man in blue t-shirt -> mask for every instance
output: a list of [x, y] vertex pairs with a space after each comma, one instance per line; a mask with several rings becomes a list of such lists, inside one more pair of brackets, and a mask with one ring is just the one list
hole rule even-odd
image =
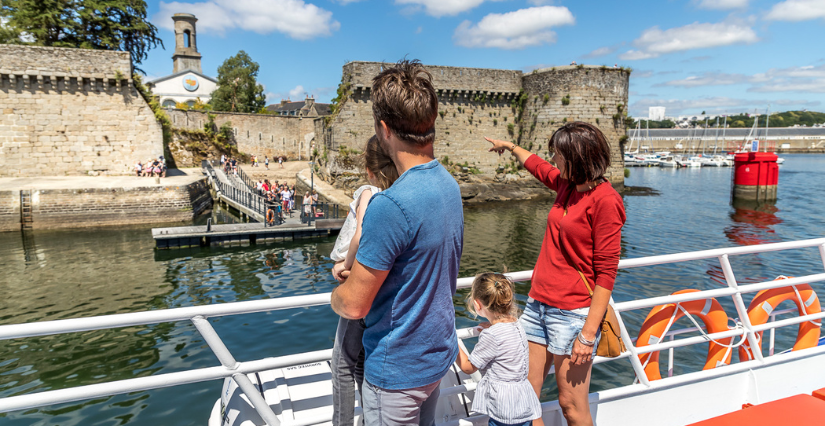
[[365, 425], [433, 425], [439, 384], [458, 353], [453, 302], [463, 242], [463, 212], [459, 188], [456, 182], [434, 157], [433, 150], [438, 103], [431, 76], [418, 61], [404, 61], [386, 69], [373, 80], [372, 97], [376, 134], [394, 161], [400, 176], [390, 188], [373, 196], [365, 215], [355, 263], [345, 282], [332, 292], [332, 306], [336, 313], [347, 319], [364, 319], [366, 327], [363, 337], [365, 355], [362, 397]]

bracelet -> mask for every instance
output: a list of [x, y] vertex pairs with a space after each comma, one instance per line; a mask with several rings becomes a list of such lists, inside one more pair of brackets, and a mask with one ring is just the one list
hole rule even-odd
[[585, 339], [581, 332], [577, 335], [577, 337], [578, 341], [584, 345], [587, 346], [591, 346], [591, 347], [595, 345], [595, 339], [592, 341]]
[[517, 145], [513, 143], [509, 149], [510, 152], [513, 153], [515, 148], [517, 147]]

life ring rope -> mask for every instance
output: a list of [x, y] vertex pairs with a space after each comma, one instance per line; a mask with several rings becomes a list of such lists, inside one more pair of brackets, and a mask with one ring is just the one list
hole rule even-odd
[[[747, 339], [747, 334], [743, 332], [738, 343], [729, 344], [725, 344], [710, 337], [699, 324], [691, 313], [686, 310], [681, 304], [681, 302], [676, 302], [674, 311], [660, 337], [654, 336], [656, 341], [650, 341], [649, 344], [655, 344], [661, 342], [666, 336], [675, 321], [679, 310], [691, 321], [696, 328], [707, 341], [712, 342], [722, 347], [726, 348], [724, 360], [732, 353], [732, 349], [737, 348], [746, 343]], [[744, 329], [744, 325], [740, 321], [736, 321], [734, 327], [729, 327], [729, 329]], [[702, 312], [707, 313], [710, 309], [711, 299], [707, 299], [706, 305]], [[643, 370], [653, 358], [648, 356], [642, 365]]]

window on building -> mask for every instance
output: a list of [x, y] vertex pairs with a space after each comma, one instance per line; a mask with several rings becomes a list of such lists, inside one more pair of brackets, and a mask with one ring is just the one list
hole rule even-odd
[[250, 136], [250, 132], [248, 129], [247, 134], [247, 138], [251, 137]]
[[185, 48], [189, 48], [191, 45], [191, 32], [188, 30], [184, 30], [184, 46]]
[[233, 128], [233, 132], [236, 137], [238, 134], [238, 130], [237, 128]]
[[191, 108], [195, 106], [195, 101], [187, 101], [186, 104]]
[[174, 108], [176, 104], [176, 102], [175, 101], [171, 99], [168, 99], [163, 101], [162, 106], [165, 108]]
[[259, 132], [259, 140], [262, 140], [262, 133]]

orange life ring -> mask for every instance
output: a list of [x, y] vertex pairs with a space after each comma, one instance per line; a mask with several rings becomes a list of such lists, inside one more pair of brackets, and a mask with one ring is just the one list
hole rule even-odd
[[[752, 325], [761, 325], [767, 323], [770, 316], [780, 303], [791, 299], [796, 305], [800, 315], [820, 313], [821, 308], [818, 296], [808, 284], [799, 285], [763, 290], [757, 293], [748, 308], [748, 317]], [[798, 350], [817, 346], [821, 330], [821, 324], [807, 321], [799, 324], [797, 338], [792, 350]], [[753, 354], [747, 341], [739, 349], [739, 361], [747, 361], [753, 359]], [[762, 332], [758, 332], [760, 353], [761, 352]], [[789, 278], [783, 276], [776, 279], [780, 280]]]
[[275, 215], [273, 209], [269, 208], [267, 211], [267, 215], [266, 219], [267, 223], [275, 222], [274, 221]]
[[[643, 347], [661, 342], [672, 317], [674, 322], [685, 314], [677, 308], [677, 304], [670, 303], [654, 307], [648, 315], [642, 325], [637, 342], [637, 347]], [[699, 300], [678, 303], [682, 308], [690, 314], [700, 318], [704, 323], [709, 334], [725, 331], [729, 330], [727, 314], [715, 298]], [[707, 358], [704, 368], [705, 370], [714, 368], [721, 364], [730, 364], [732, 351], [721, 345], [730, 345], [731, 338], [717, 339], [720, 344], [710, 341]], [[659, 367], [659, 351], [638, 355], [643, 366], [647, 377], [650, 381], [662, 379]], [[697, 292], [700, 290], [688, 289], [675, 292], [674, 295]]]

